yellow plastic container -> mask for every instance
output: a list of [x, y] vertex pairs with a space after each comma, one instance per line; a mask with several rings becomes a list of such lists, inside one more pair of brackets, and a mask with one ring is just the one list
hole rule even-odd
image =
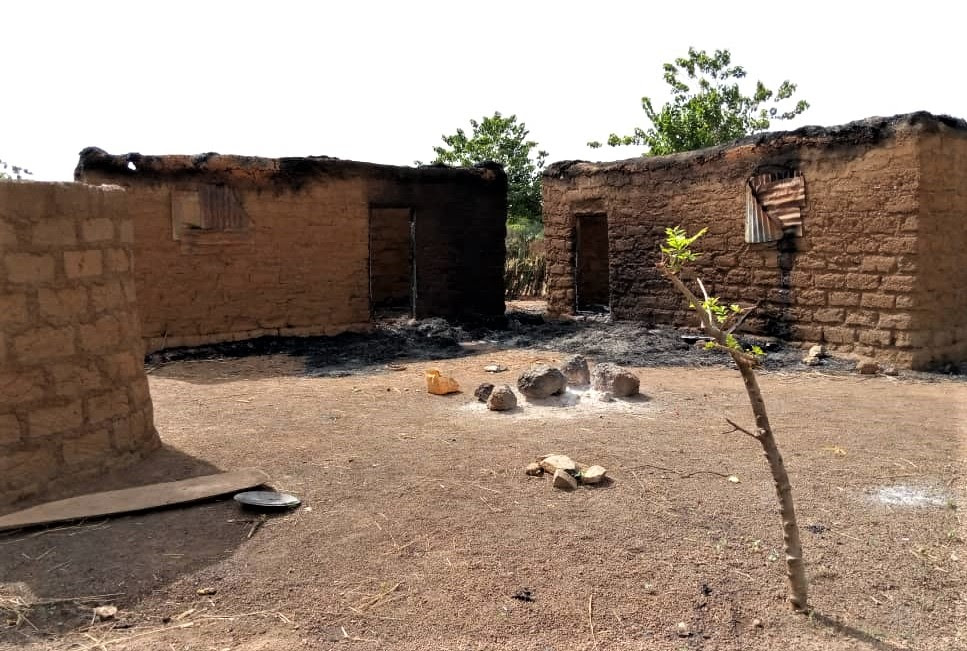
[[436, 395], [444, 395], [459, 392], [460, 388], [456, 380], [449, 376], [444, 375], [437, 369], [429, 369], [425, 372], [428, 393]]

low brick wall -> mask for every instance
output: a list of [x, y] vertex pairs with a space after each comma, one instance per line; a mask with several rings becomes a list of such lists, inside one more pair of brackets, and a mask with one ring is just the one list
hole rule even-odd
[[[708, 226], [708, 233], [696, 246], [703, 256], [694, 266], [713, 294], [730, 301], [760, 304], [748, 325], [753, 331], [805, 343], [825, 343], [834, 349], [918, 369], [967, 360], [967, 265], [962, 264], [967, 239], [967, 123], [922, 113], [888, 118], [877, 118], [838, 127], [763, 134], [726, 146], [677, 155], [603, 163], [565, 162], [552, 164], [544, 174], [545, 233], [548, 253], [550, 311], [560, 314], [573, 314], [578, 297], [575, 276], [580, 218], [586, 215], [606, 216], [608, 228], [610, 307], [615, 318], [694, 326], [697, 318], [655, 268], [665, 227], [680, 225], [691, 233]], [[747, 183], [764, 169], [784, 169], [804, 176], [803, 236], [786, 236], [778, 242], [751, 244], [745, 242]]]
[[34, 497], [54, 496], [75, 483], [135, 461], [159, 446], [142, 358], [143, 352], [132, 271], [133, 224], [127, 214], [126, 194], [119, 188], [99, 188], [86, 185], [0, 181], [0, 508]]

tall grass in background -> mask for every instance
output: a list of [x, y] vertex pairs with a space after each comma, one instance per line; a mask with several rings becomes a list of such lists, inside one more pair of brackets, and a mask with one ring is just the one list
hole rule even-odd
[[505, 297], [511, 299], [541, 297], [545, 296], [547, 283], [543, 227], [542, 223], [531, 221], [509, 221], [507, 225], [505, 269]]

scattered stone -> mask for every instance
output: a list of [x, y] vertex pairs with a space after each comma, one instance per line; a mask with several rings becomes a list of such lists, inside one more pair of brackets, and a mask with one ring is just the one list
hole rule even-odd
[[810, 347], [807, 354], [807, 357], [822, 358], [829, 357], [825, 347], [822, 345], [815, 345]]
[[828, 353], [823, 345], [815, 345], [810, 347], [805, 357], [801, 360], [804, 365], [813, 366], [822, 365], [824, 358], [828, 357]]
[[581, 483], [588, 484], [599, 484], [605, 477], [606, 473], [606, 469], [598, 465], [592, 465], [580, 473]]
[[486, 402], [494, 389], [494, 385], [490, 383], [481, 383], [474, 392], [474, 396], [481, 402]]
[[511, 387], [505, 384], [492, 389], [486, 401], [487, 408], [492, 411], [506, 411], [514, 409], [517, 405], [517, 398]]
[[688, 637], [692, 634], [686, 622], [679, 622], [676, 627], [677, 635], [680, 637]]
[[582, 355], [574, 355], [564, 361], [561, 370], [566, 378], [568, 385], [579, 386], [587, 386], [590, 382], [590, 370], [586, 358]]
[[858, 363], [855, 369], [856, 372], [862, 375], [874, 375], [879, 372], [880, 368], [877, 362], [870, 360], [863, 360]]
[[896, 366], [891, 365], [886, 367], [882, 371], [883, 375], [890, 376], [899, 376], [899, 371]]
[[566, 379], [564, 375], [559, 369], [544, 365], [537, 365], [524, 372], [517, 381], [517, 386], [521, 393], [529, 399], [542, 399], [564, 392], [566, 385]]
[[213, 595], [217, 593], [217, 589], [213, 587], [205, 587], [196, 589], [196, 594], [200, 596], [208, 596]]
[[578, 487], [577, 479], [564, 469], [559, 469], [554, 472], [553, 483], [554, 488], [565, 490], [574, 490]]
[[491, 364], [484, 367], [484, 371], [491, 373], [498, 373], [507, 371], [508, 369], [507, 367], [499, 364]]
[[531, 462], [525, 469], [525, 474], [529, 476], [538, 476], [542, 475], [544, 471], [540, 464], [536, 462]]
[[753, 627], [758, 628], [763, 628], [764, 624], [762, 620], [758, 618], [754, 618], [751, 623]]
[[573, 471], [577, 471], [577, 464], [569, 457], [565, 455], [548, 455], [540, 460], [539, 464], [546, 473], [554, 473], [558, 470]]
[[615, 400], [614, 395], [610, 392], [603, 392], [598, 396], [598, 400], [602, 402], [614, 402]]
[[117, 607], [112, 605], [94, 607], [93, 611], [95, 616], [98, 620], [102, 621], [114, 618], [118, 611]]
[[609, 363], [595, 364], [591, 376], [591, 387], [597, 391], [609, 392], [616, 397], [623, 397], [636, 395], [639, 391], [639, 379], [631, 372], [617, 365]]

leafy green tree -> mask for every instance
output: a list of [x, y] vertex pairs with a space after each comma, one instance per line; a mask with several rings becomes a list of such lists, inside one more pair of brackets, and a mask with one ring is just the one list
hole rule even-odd
[[[649, 129], [635, 128], [631, 135], [621, 136], [612, 133], [606, 142], [611, 146], [628, 145], [643, 145], [647, 147], [646, 155], [661, 155], [693, 150], [730, 142], [742, 137], [769, 129], [773, 120], [789, 120], [809, 109], [808, 101], [800, 100], [790, 107], [797, 86], [786, 79], [774, 92], [758, 80], [751, 95], [744, 95], [739, 83], [747, 74], [743, 66], [731, 66], [731, 53], [727, 50], [716, 50], [712, 55], [689, 47], [688, 56], [664, 64], [664, 79], [671, 87], [672, 100], [656, 111], [649, 97], [642, 97], [642, 107], [652, 125]], [[601, 147], [601, 142], [588, 142], [590, 147]]]
[[499, 112], [495, 112], [492, 116], [470, 121], [472, 132], [468, 135], [464, 129], [458, 128], [454, 134], [441, 136], [445, 145], [432, 148], [436, 156], [433, 162], [462, 166], [469, 166], [486, 161], [493, 161], [502, 164], [508, 178], [508, 213], [511, 221], [541, 222], [541, 172], [548, 156], [547, 152], [539, 149], [537, 142], [527, 139], [529, 132], [523, 122], [518, 122], [516, 115], [505, 117]]
[[32, 175], [32, 172], [22, 167], [8, 163], [0, 158], [0, 180], [9, 179], [21, 180], [25, 176]]

